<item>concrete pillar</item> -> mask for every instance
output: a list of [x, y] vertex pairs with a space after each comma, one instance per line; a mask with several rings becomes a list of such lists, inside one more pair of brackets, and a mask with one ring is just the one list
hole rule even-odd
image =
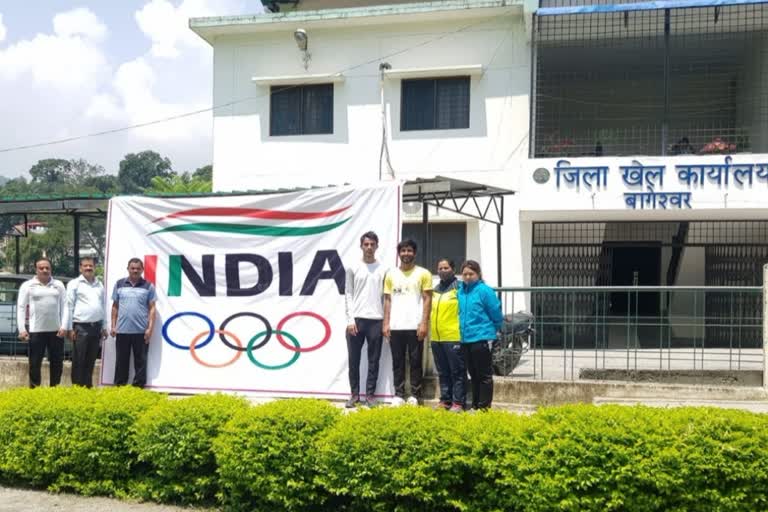
[[768, 264], [765, 264], [763, 270], [763, 354], [764, 358], [763, 365], [763, 386], [765, 390], [768, 390]]

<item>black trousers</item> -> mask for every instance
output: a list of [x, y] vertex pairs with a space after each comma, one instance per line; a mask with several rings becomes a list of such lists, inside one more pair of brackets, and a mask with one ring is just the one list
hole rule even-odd
[[360, 364], [363, 345], [367, 340], [367, 360], [368, 366], [366, 384], [366, 396], [372, 397], [375, 393], [378, 377], [382, 343], [382, 320], [355, 318], [355, 323], [358, 334], [353, 336], [347, 333], [347, 342], [349, 365], [349, 378], [351, 394], [354, 398], [359, 396]]
[[393, 375], [395, 391], [395, 395], [401, 398], [405, 398], [405, 376], [406, 354], [407, 352], [410, 366], [410, 382], [411, 396], [421, 400], [422, 396], [422, 377], [423, 373], [422, 366], [423, 341], [418, 339], [416, 330], [392, 330], [390, 337], [390, 346], [392, 354]]
[[56, 386], [60, 384], [63, 368], [64, 343], [63, 339], [58, 337], [56, 332], [36, 332], [34, 333], [29, 333], [29, 349], [28, 353], [29, 361], [29, 374], [30, 388], [34, 388], [41, 385], [41, 368], [46, 349], [49, 362], [50, 386]]
[[88, 323], [80, 323], [74, 322], [73, 327], [76, 337], [73, 343], [72, 364], [72, 384], [81, 386], [92, 387], [92, 377], [96, 359], [99, 353], [102, 326], [102, 322]]
[[477, 409], [487, 409], [491, 407], [493, 396], [493, 372], [491, 351], [486, 341], [461, 344], [465, 360], [465, 364], [471, 378], [472, 388], [472, 408]]
[[134, 362], [134, 369], [135, 373], [132, 385], [136, 387], [142, 388], [146, 385], [147, 369], [147, 362], [148, 344], [145, 342], [143, 333], [135, 334], [122, 334], [118, 333], [116, 337], [116, 357], [114, 381], [114, 385], [126, 385], [128, 382], [130, 363], [130, 356], [132, 351]]

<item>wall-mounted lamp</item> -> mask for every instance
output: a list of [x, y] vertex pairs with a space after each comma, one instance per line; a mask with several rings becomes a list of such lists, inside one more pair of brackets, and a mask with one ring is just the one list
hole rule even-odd
[[304, 69], [307, 71], [311, 55], [308, 51], [308, 37], [307, 32], [303, 29], [300, 28], [294, 31], [294, 39], [296, 43], [298, 48], [302, 53], [302, 57], [304, 65]]

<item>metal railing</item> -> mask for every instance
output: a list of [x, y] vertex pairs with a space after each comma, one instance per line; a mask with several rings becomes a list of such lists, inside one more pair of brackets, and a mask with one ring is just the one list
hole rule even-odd
[[573, 380], [581, 378], [613, 379], [620, 374], [637, 376], [644, 373], [649, 380], [663, 376], [664, 372], [682, 374], [706, 370], [739, 371], [762, 371], [764, 367], [762, 332], [763, 324], [763, 292], [762, 287], [636, 286], [632, 287], [527, 287], [498, 289], [505, 313], [521, 310], [531, 311], [535, 318], [535, 332], [532, 336], [529, 352], [525, 355], [514, 375], [528, 378]]
[[[763, 289], [759, 287], [638, 286], [634, 287], [518, 287], [497, 289], [505, 314], [526, 309], [534, 314], [534, 331], [529, 347], [512, 376], [528, 378], [575, 380], [581, 378], [612, 379], [619, 372], [649, 372], [658, 376], [658, 372], [680, 372], [710, 370], [763, 372], [765, 364], [763, 346]], [[16, 289], [0, 289], [0, 356], [27, 357], [27, 345], [17, 339]], [[66, 356], [72, 347], [67, 343], [65, 349]]]

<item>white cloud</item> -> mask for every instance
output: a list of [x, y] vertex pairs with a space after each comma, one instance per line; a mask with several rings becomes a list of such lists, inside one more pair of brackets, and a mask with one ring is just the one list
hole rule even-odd
[[[96, 119], [118, 121], [131, 125], [162, 119], [197, 110], [205, 109], [209, 104], [202, 102], [173, 102], [161, 100], [156, 93], [157, 73], [147, 58], [139, 57], [120, 66], [115, 73], [111, 93], [94, 96], [85, 114]], [[198, 136], [210, 136], [210, 115], [188, 117], [177, 122], [169, 122], [141, 128], [135, 131], [136, 136], [143, 139], [156, 140], [182, 139]]]
[[[80, 8], [57, 14], [48, 29], [0, 47], [0, 96], [14, 101], [0, 102], [0, 129], [0, 147], [20, 146], [144, 123], [207, 108], [211, 102], [211, 48], [188, 28], [188, 17], [248, 13], [261, 4], [252, 0], [147, 0], [133, 17], [149, 45], [142, 44], [141, 40], [121, 41], [107, 37], [110, 31], [92, 11]], [[177, 120], [70, 143], [0, 154], [0, 175], [13, 176], [27, 170], [36, 161], [43, 158], [84, 158], [114, 171], [125, 153], [153, 149], [170, 158], [178, 170], [192, 169], [210, 163], [212, 149], [211, 136], [212, 117], [209, 112]], [[113, 59], [108, 42], [130, 52], [123, 62]], [[6, 32], [0, 17], [0, 42]], [[132, 22], [129, 13], [123, 23]]]
[[1, 12], [0, 15], [0, 42], [4, 41], [7, 34], [7, 31], [5, 26], [3, 23], [3, 16]]
[[93, 12], [86, 8], [76, 8], [76, 9], [55, 15], [53, 21], [54, 31], [56, 35], [67, 38], [79, 36], [88, 39], [92, 39], [98, 41], [104, 39], [107, 34], [107, 28], [98, 18]]
[[103, 51], [98, 42], [106, 33], [106, 28], [91, 11], [82, 8], [56, 15], [53, 21], [54, 27], [54, 34], [38, 34], [31, 39], [22, 40], [5, 48], [0, 50], [0, 79], [10, 80], [31, 77], [32, 84], [66, 90], [84, 88], [90, 91], [109, 74], [109, 67]]
[[[152, 42], [151, 55], [160, 58], [177, 58], [185, 48], [205, 47], [205, 43], [189, 29], [188, 24], [189, 17], [199, 17], [219, 15], [225, 15], [235, 11], [242, 10], [242, 1], [236, 0], [184, 0], [177, 6], [168, 0], [151, 0], [140, 10], [136, 12], [135, 17], [137, 24], [142, 31]], [[256, 13], [263, 12], [262, 4], [258, 2], [250, 6]]]

